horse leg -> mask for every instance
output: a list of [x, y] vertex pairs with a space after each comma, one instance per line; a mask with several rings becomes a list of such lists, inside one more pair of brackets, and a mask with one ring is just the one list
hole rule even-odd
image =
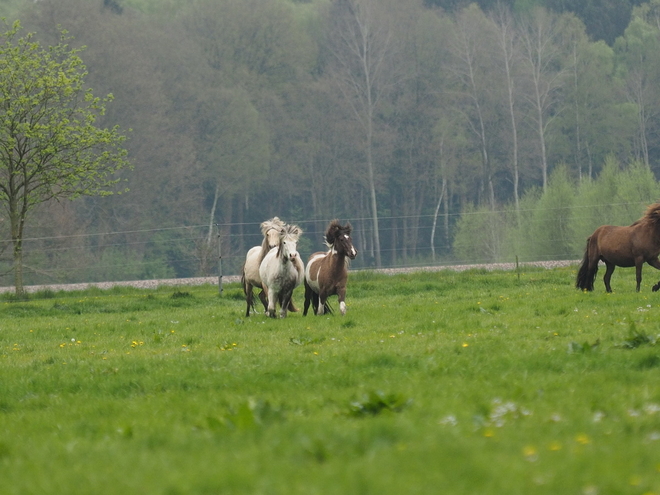
[[258, 296], [262, 303], [264, 307], [264, 311], [267, 311], [268, 307], [268, 302], [267, 297], [265, 293], [265, 290], [261, 290]]
[[244, 286], [244, 290], [246, 297], [246, 306], [247, 304], [246, 312], [245, 316], [248, 317], [250, 316], [250, 308], [253, 307], [253, 294], [252, 285], [246, 282], [245, 282]]
[[267, 313], [269, 317], [274, 318], [276, 317], [275, 312], [276, 296], [273, 292], [268, 290], [266, 285], [264, 284], [263, 288], [263, 292], [266, 296], [268, 301], [267, 309]]
[[281, 318], [286, 318], [288, 309], [291, 302], [292, 294], [287, 292], [287, 293], [283, 295], [281, 300], [280, 315]]
[[344, 287], [339, 287], [337, 290], [340, 312], [343, 317], [346, 313], [346, 307], [345, 300], [346, 288]]
[[[648, 264], [655, 268], [660, 270], [660, 261], [657, 257], [653, 259], [646, 262], [648, 263]], [[660, 281], [652, 287], [652, 291], [655, 292], [659, 290], [660, 288]]]
[[636, 261], [635, 267], [636, 269], [636, 292], [640, 292], [640, 288], [642, 279], [642, 271], [643, 261], [639, 262]]
[[311, 293], [313, 292], [306, 279], [304, 279], [304, 286], [305, 292], [304, 301], [303, 316], [306, 316], [309, 308], [310, 303], [312, 298], [312, 294]]
[[316, 314], [318, 313], [319, 305], [319, 296], [316, 292], [312, 292], [312, 307], [315, 315]]
[[606, 272], [604, 276], [604, 282], [606, 289], [607, 293], [611, 293], [612, 291], [610, 284], [610, 280], [613, 273], [616, 265], [607, 261], [605, 261], [606, 267]]
[[325, 291], [320, 291], [317, 297], [317, 301], [316, 312], [317, 315], [321, 315], [325, 314], [327, 295], [323, 292]]

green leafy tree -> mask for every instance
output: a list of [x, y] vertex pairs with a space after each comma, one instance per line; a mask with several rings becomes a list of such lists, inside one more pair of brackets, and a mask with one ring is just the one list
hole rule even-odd
[[628, 225], [640, 218], [643, 214], [647, 206], [657, 200], [660, 195], [660, 183], [656, 180], [652, 171], [641, 161], [636, 161], [623, 168], [617, 159], [613, 156], [608, 156], [602, 170], [597, 179], [581, 182], [576, 198], [575, 211], [572, 223], [572, 231], [576, 233], [574, 240], [575, 251], [579, 253], [584, 250], [586, 238], [598, 227], [605, 224], [614, 225]]
[[660, 142], [657, 137], [660, 126], [660, 91], [656, 82], [660, 76], [660, 26], [658, 22], [660, 7], [659, 2], [654, 2], [634, 10], [633, 17], [623, 36], [617, 39], [614, 48], [625, 84], [625, 97], [637, 106], [637, 126], [634, 147], [634, 151], [637, 159], [641, 159], [647, 166], [653, 168], [660, 152]]
[[566, 165], [559, 165], [550, 176], [548, 186], [544, 191], [532, 213], [528, 230], [528, 245], [525, 253], [529, 255], [530, 259], [544, 260], [561, 259], [571, 259], [571, 243], [574, 237], [570, 222], [575, 201], [575, 188], [569, 176]]
[[0, 38], [0, 202], [8, 215], [13, 252], [14, 280], [17, 295], [23, 295], [23, 237], [28, 214], [38, 205], [54, 199], [75, 198], [84, 195], [111, 195], [113, 188], [120, 180], [115, 173], [129, 165], [123, 143], [126, 137], [116, 128], [100, 128], [96, 126], [96, 119], [104, 113], [106, 104], [112, 99], [111, 94], [103, 99], [96, 97], [83, 85], [87, 69], [78, 55], [80, 50], [69, 48], [66, 33], [62, 32], [60, 43], [46, 48], [35, 41], [32, 32], [20, 37], [21, 25], [17, 20]]

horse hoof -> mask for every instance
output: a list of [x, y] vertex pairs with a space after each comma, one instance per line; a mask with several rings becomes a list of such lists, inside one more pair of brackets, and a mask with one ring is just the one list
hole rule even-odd
[[657, 292], [660, 288], [660, 282], [658, 283], [652, 287], [652, 291], [655, 292]]

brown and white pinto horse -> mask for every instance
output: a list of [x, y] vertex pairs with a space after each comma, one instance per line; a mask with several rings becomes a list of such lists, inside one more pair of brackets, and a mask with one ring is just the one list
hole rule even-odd
[[267, 312], [269, 317], [276, 318], [276, 303], [280, 304], [280, 318], [287, 317], [287, 309], [290, 303], [294, 289], [301, 284], [304, 277], [304, 267], [297, 250], [297, 243], [303, 231], [296, 225], [285, 225], [279, 232], [279, 243], [277, 247], [270, 250], [266, 255], [260, 265], [259, 272], [263, 288], [268, 300]]
[[[250, 316], [250, 309], [256, 312], [254, 305], [253, 288], [258, 288], [263, 289], [259, 271], [260, 264], [270, 249], [279, 245], [280, 235], [280, 231], [284, 227], [285, 223], [277, 217], [273, 217], [272, 219], [262, 222], [260, 226], [264, 238], [261, 246], [255, 246], [248, 251], [245, 262], [242, 269], [241, 282], [246, 298], [247, 307], [246, 312], [246, 317]], [[259, 293], [259, 297], [266, 311], [267, 308], [267, 301], [263, 290]]]
[[341, 314], [345, 316], [346, 310], [345, 298], [349, 259], [355, 259], [357, 251], [353, 245], [351, 237], [352, 228], [350, 222], [342, 227], [338, 220], [333, 220], [328, 226], [325, 236], [325, 242], [329, 249], [327, 252], [318, 252], [311, 255], [308, 261], [305, 271], [305, 298], [303, 315], [306, 316], [311, 301], [315, 314], [322, 315], [326, 312], [331, 312], [327, 302], [328, 296], [337, 295]]

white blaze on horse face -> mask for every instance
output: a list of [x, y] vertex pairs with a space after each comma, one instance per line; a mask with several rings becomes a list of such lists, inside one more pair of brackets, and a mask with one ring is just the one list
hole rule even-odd
[[284, 252], [290, 261], [294, 262], [298, 255], [297, 248], [297, 243], [292, 241], [282, 241]]
[[357, 255], [357, 251], [350, 240], [350, 236], [348, 234], [344, 234], [345, 239], [347, 239], [349, 241], [350, 245], [350, 249], [347, 254], [351, 259], [355, 259]]

